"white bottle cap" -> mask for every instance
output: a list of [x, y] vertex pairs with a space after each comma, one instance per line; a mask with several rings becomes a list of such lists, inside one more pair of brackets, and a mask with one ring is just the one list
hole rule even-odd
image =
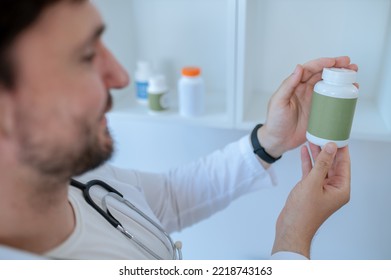
[[157, 94], [166, 92], [168, 90], [166, 81], [165, 76], [161, 75], [156, 75], [158, 76], [151, 77], [148, 81], [148, 88], [147, 90], [149, 94]]
[[146, 82], [151, 77], [152, 73], [152, 69], [150, 63], [146, 61], [139, 61], [137, 64], [137, 69], [135, 75], [135, 80], [137, 81], [141, 81]]
[[356, 82], [356, 78], [357, 72], [353, 70], [342, 68], [324, 68], [322, 74], [322, 79], [328, 82], [334, 83], [351, 84]]

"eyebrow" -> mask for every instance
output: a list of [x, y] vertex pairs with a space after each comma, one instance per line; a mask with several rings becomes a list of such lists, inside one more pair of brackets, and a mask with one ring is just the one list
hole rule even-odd
[[106, 27], [103, 23], [96, 28], [95, 29], [87, 39], [84, 43], [82, 43], [78, 49], [82, 49], [92, 44], [98, 40], [102, 35], [104, 32], [106, 28]]

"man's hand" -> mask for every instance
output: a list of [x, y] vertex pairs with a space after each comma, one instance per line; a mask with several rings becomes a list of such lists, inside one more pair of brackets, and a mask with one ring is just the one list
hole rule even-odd
[[350, 64], [350, 58], [346, 56], [334, 58], [322, 58], [310, 61], [302, 65], [297, 65], [293, 73], [287, 78], [283, 82], [279, 88], [274, 94], [269, 102], [266, 122], [258, 131], [258, 138], [268, 154], [277, 158], [285, 152], [301, 145], [305, 142], [305, 134], [307, 127], [309, 117], [312, 95], [315, 83], [321, 80], [321, 76], [323, 68], [335, 67], [340, 68], [348, 68], [357, 71], [358, 67], [354, 64]]
[[312, 156], [315, 160], [314, 167], [307, 147], [303, 146], [301, 151], [302, 167], [302, 179], [292, 190], [288, 197], [285, 205], [278, 218], [276, 226], [276, 236], [272, 254], [281, 251], [286, 251], [295, 252], [310, 258], [310, 246], [313, 238], [316, 232], [326, 219], [350, 200], [350, 160], [348, 146], [337, 150], [337, 146], [333, 143], [328, 143], [321, 152], [319, 147], [312, 144], [310, 146]]

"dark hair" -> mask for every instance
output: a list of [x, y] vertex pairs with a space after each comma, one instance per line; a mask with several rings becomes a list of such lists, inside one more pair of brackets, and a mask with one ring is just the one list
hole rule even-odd
[[[64, 0], [0, 0], [0, 84], [8, 88], [13, 86], [15, 78], [14, 71], [14, 67], [9, 54], [10, 49], [13, 42], [19, 34], [35, 22], [46, 8], [56, 3]], [[81, 2], [85, 0], [68, 0], [66, 1]]]

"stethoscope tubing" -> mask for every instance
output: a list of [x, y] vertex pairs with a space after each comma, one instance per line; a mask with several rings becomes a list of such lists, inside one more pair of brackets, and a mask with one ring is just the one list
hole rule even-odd
[[[124, 198], [122, 194], [112, 187], [104, 182], [100, 180], [91, 180], [85, 184], [71, 178], [71, 185], [81, 190], [86, 201], [92, 207], [114, 227], [140, 247], [156, 259], [158, 260], [162, 260], [162, 258], [154, 252], [123, 227], [121, 223], [112, 215], [108, 209], [106, 199], [107, 197], [111, 197], [122, 203], [123, 203], [133, 210], [143, 218], [153, 225], [156, 228], [167, 238], [171, 246], [171, 250], [163, 240], [157, 236], [154, 232], [150, 231], [157, 239], [161, 241], [168, 251], [173, 251], [172, 258], [173, 260], [182, 259], [181, 244], [182, 243], [178, 242], [174, 243], [172, 239], [168, 233], [158, 224], [152, 219], [142, 211], [129, 201]], [[93, 186], [99, 186], [103, 188], [108, 191], [108, 194], [103, 197], [102, 204], [103, 209], [96, 205], [89, 194], [89, 189]]]

